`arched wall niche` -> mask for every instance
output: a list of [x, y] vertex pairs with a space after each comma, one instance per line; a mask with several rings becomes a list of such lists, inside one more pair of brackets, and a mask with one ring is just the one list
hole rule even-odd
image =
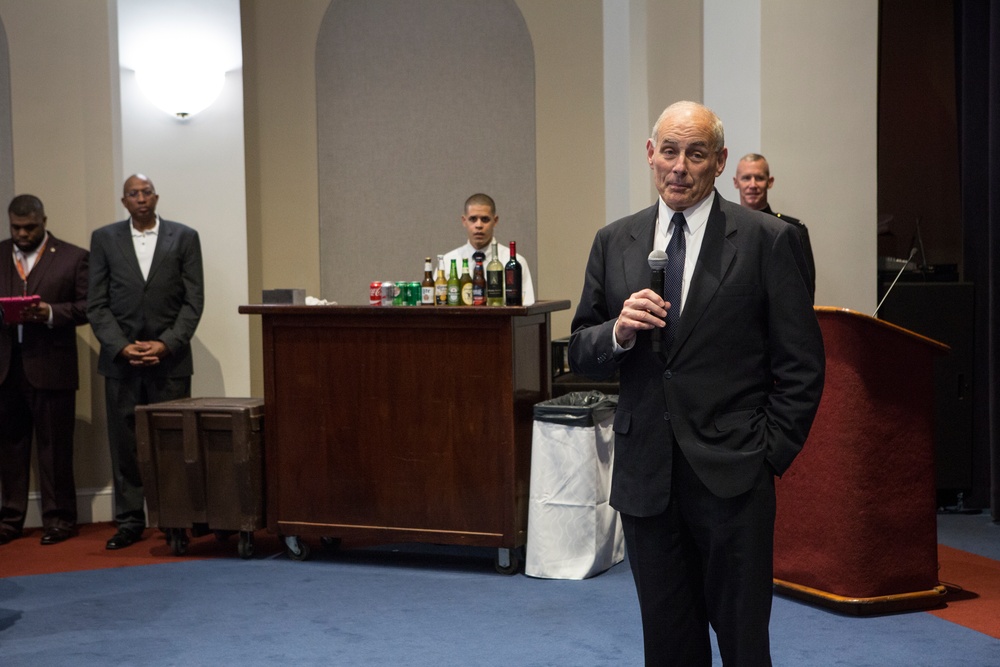
[[319, 29], [316, 53], [321, 297], [346, 304], [367, 302], [367, 284], [373, 280], [420, 280], [424, 258], [447, 252], [466, 241], [460, 222], [464, 200], [474, 192], [486, 192], [496, 199], [499, 219], [495, 235], [503, 242], [515, 241], [537, 277], [535, 110], [534, 50], [523, 16], [513, 0], [369, 0], [365, 2], [333, 0]]
[[[5, 208], [14, 195], [13, 156], [11, 105], [10, 64], [8, 43], [5, 26], [0, 20], [0, 200]], [[3, 225], [4, 231], [0, 238], [6, 238], [10, 235], [7, 225]]]

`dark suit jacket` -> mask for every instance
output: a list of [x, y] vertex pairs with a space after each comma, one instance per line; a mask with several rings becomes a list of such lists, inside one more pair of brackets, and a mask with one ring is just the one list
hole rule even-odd
[[653, 206], [609, 225], [597, 232], [588, 263], [584, 290], [571, 327], [570, 360], [573, 370], [598, 380], [620, 369], [620, 396], [614, 424], [616, 439], [611, 503], [620, 511], [637, 516], [652, 516], [665, 510], [670, 496], [671, 464], [670, 431], [701, 480], [717, 497], [732, 497], [751, 489], [765, 461], [776, 474], [783, 473], [803, 446], [822, 394], [825, 360], [820, 330], [804, 280], [804, 258], [793, 227], [771, 216], [725, 201], [717, 192], [672, 350], [664, 363], [652, 351], [649, 332], [640, 332], [633, 348], [617, 357], [613, 354], [613, 326], [626, 298], [650, 284], [647, 258], [652, 246], [657, 207]]
[[796, 228], [802, 247], [808, 273], [806, 274], [807, 285], [814, 303], [815, 301], [815, 294], [816, 272], [814, 258], [811, 247], [811, 243], [807, 227], [799, 219], [779, 213], [774, 212], [769, 205], [760, 210], [764, 212], [775, 216]]
[[[47, 324], [29, 323], [24, 325], [21, 351], [23, 368], [27, 379], [34, 388], [48, 390], [77, 390], [79, 382], [76, 327], [86, 323], [88, 268], [88, 252], [72, 244], [61, 241], [49, 232], [45, 249], [28, 275], [27, 293], [39, 295], [52, 308], [52, 329]], [[13, 241], [8, 239], [0, 243], [0, 258], [4, 268], [0, 272], [0, 296], [22, 296], [23, 284], [12, 259]], [[6, 379], [17, 334], [17, 324], [7, 324], [0, 328], [0, 383]]]
[[134, 248], [128, 219], [94, 230], [91, 242], [91, 256], [87, 314], [94, 332], [101, 345], [98, 367], [99, 374], [121, 379], [136, 371], [119, 355], [125, 346], [138, 340], [161, 340], [171, 352], [158, 365], [148, 368], [146, 372], [165, 377], [186, 377], [193, 373], [190, 343], [200, 319], [204, 303], [203, 270], [199, 237], [196, 231], [182, 224], [161, 219], [157, 241], [148, 278], [144, 281]]

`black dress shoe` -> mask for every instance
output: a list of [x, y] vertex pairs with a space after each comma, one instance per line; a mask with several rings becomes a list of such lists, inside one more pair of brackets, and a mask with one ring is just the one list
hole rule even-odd
[[120, 528], [114, 536], [107, 541], [106, 545], [106, 549], [111, 550], [115, 550], [127, 547], [133, 544], [141, 539], [142, 534], [132, 530]]
[[6, 544], [13, 540], [18, 538], [22, 536], [22, 532], [17, 530], [0, 528], [0, 545]]
[[51, 527], [46, 529], [40, 541], [41, 545], [50, 545], [62, 542], [74, 536], [74, 531], [70, 529], [57, 527]]

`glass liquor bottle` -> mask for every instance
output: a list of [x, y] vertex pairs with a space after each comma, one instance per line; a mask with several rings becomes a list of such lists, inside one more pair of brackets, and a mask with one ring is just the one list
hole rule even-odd
[[507, 306], [522, 306], [522, 268], [517, 259], [516, 250], [516, 242], [510, 241], [510, 258], [505, 267], [505, 300]]
[[494, 238], [491, 245], [491, 259], [486, 268], [486, 276], [487, 306], [504, 306], [504, 267], [499, 258], [498, 247], [498, 241]]

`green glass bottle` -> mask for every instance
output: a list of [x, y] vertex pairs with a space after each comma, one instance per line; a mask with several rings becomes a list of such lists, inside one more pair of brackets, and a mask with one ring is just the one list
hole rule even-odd
[[457, 260], [451, 259], [450, 273], [447, 285], [447, 305], [452, 306], [456, 306], [461, 305], [460, 281], [457, 271]]

